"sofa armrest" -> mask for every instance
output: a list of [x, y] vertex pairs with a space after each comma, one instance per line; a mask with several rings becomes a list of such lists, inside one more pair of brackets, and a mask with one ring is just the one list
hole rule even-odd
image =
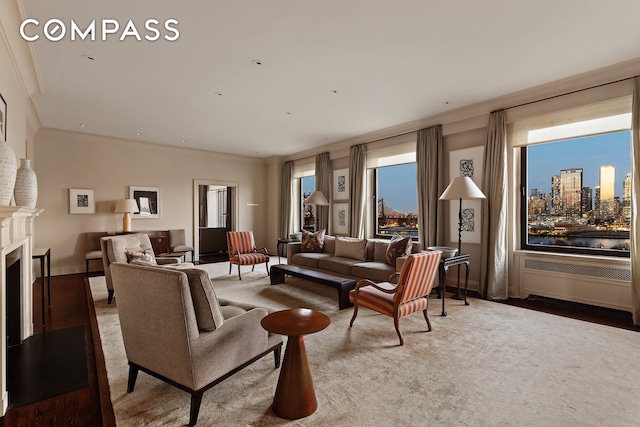
[[291, 242], [286, 245], [287, 251], [287, 262], [290, 266], [292, 263], [292, 258], [294, 254], [302, 252], [301, 251], [301, 242]]

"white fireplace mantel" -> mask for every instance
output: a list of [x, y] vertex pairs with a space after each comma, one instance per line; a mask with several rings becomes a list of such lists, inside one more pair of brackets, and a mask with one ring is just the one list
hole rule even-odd
[[21, 306], [20, 335], [21, 341], [33, 335], [32, 286], [33, 282], [32, 273], [32, 256], [34, 220], [43, 210], [12, 206], [0, 206], [0, 242], [1, 246], [0, 267], [0, 326], [1, 340], [0, 363], [1, 367], [0, 390], [0, 417], [5, 414], [8, 404], [7, 381], [7, 350], [6, 346], [7, 340], [6, 309], [7, 287], [6, 279], [7, 255], [17, 249], [21, 250], [20, 254], [21, 260], [21, 283], [20, 302]]

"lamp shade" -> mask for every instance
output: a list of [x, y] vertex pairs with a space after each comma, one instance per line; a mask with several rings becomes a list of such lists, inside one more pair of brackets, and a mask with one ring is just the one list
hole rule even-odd
[[311, 195], [305, 200], [305, 204], [312, 205], [316, 205], [325, 206], [329, 205], [329, 203], [325, 196], [321, 191], [317, 190], [316, 190], [311, 193]]
[[136, 200], [132, 199], [120, 199], [116, 201], [115, 210], [113, 210], [117, 213], [134, 213], [139, 212], [138, 206]]
[[442, 194], [439, 199], [442, 200], [475, 199], [484, 199], [486, 197], [470, 177], [463, 176], [455, 177]]

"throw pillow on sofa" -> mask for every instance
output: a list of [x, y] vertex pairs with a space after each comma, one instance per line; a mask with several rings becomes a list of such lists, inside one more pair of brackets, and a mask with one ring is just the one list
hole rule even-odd
[[322, 252], [324, 247], [324, 243], [325, 229], [312, 233], [305, 230], [302, 230], [301, 249], [302, 252]]
[[141, 250], [131, 250], [127, 249], [125, 251], [127, 258], [128, 262], [130, 263], [135, 260], [142, 261], [154, 265], [158, 264], [157, 263], [152, 249], [148, 249], [143, 251]]
[[394, 235], [389, 243], [387, 250], [386, 257], [386, 263], [392, 266], [396, 265], [396, 258], [411, 254], [411, 249], [412, 243], [411, 236]]
[[335, 254], [334, 256], [354, 259], [364, 261], [366, 260], [366, 239], [362, 239], [342, 237], [337, 237], [335, 244]]

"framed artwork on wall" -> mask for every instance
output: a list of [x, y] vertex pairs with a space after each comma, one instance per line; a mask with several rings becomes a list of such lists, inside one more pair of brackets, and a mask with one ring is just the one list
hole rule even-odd
[[156, 187], [147, 187], [129, 186], [129, 198], [136, 200], [140, 211], [131, 215], [135, 219], [147, 219], [160, 218], [160, 189]]
[[349, 200], [349, 179], [348, 175], [349, 169], [342, 169], [334, 170], [333, 183], [333, 200]]
[[[482, 187], [484, 146], [479, 146], [470, 148], [451, 151], [449, 157], [450, 162], [449, 169], [450, 173], [449, 182], [459, 176], [467, 176], [471, 178], [480, 189]], [[462, 241], [466, 243], [481, 243], [481, 205], [482, 201], [478, 199], [472, 200], [466, 200], [462, 199]], [[459, 201], [450, 201], [449, 211], [450, 237], [451, 241], [458, 241], [459, 207]]]
[[349, 203], [333, 203], [333, 234], [349, 235], [349, 210]]
[[4, 99], [0, 93], [0, 141], [5, 142], [7, 141], [7, 105]]
[[69, 189], [69, 214], [95, 214], [95, 207], [94, 190], [90, 189]]

